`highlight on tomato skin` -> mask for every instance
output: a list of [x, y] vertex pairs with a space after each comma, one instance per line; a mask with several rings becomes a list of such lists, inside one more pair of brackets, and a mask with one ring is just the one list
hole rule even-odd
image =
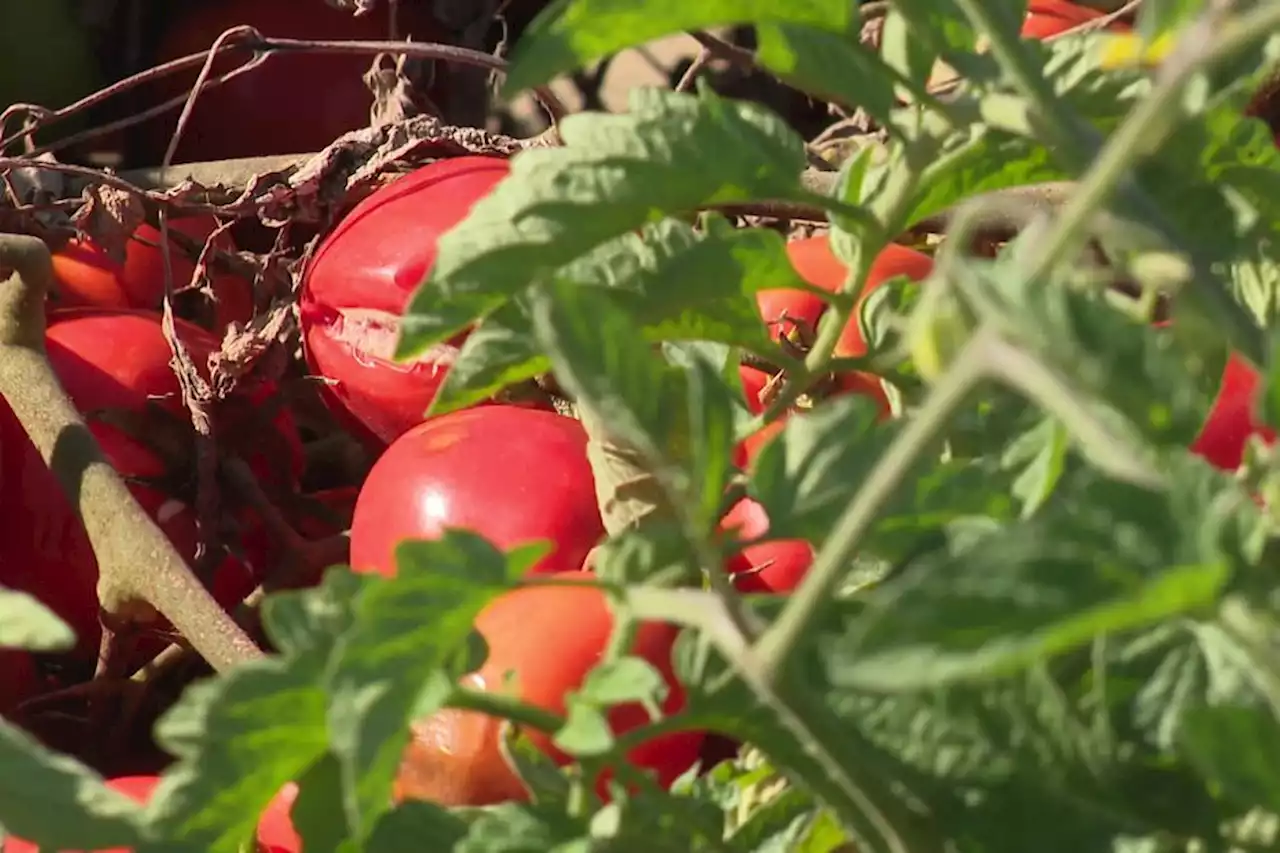
[[380, 189], [356, 206], [323, 241], [304, 271], [299, 305], [304, 351], [309, 369], [326, 380], [320, 394], [343, 427], [377, 451], [423, 420], [466, 336], [465, 331], [415, 361], [403, 363], [392, 360], [401, 316], [409, 300], [434, 263], [440, 237], [467, 216], [474, 204], [491, 192], [510, 172], [506, 159], [466, 155], [426, 165]]
[[[468, 688], [481, 691], [501, 689], [506, 672], [514, 673], [521, 700], [561, 715], [565, 712], [565, 694], [578, 688], [601, 657], [609, 641], [613, 620], [605, 593], [599, 587], [538, 585], [525, 586], [500, 595], [479, 616], [474, 625], [489, 647], [489, 657], [479, 670], [462, 680]], [[501, 720], [476, 712], [447, 709], [415, 723], [395, 786], [396, 800], [427, 800], [448, 806], [476, 806], [528, 799], [528, 792], [500, 754]], [[698, 731], [679, 731], [640, 744], [627, 755], [632, 766], [653, 772], [665, 788], [696, 763], [705, 734]], [[669, 690], [661, 705], [664, 715], [672, 715], [684, 707], [685, 695], [672, 670], [671, 653], [679, 632], [675, 626], [658, 623], [641, 623], [629, 653], [644, 658], [661, 673]], [[614, 734], [623, 734], [649, 722], [649, 715], [637, 702], [612, 708], [607, 717]], [[544, 733], [524, 730], [532, 743], [560, 765], [571, 761]], [[607, 801], [608, 772], [596, 782], [596, 794]]]
[[578, 569], [604, 534], [591, 467], [586, 453], [587, 435], [577, 420], [537, 409], [495, 405], [450, 413], [424, 422], [396, 440], [372, 467], [357, 498], [350, 535], [352, 569], [389, 577], [395, 574], [395, 548], [402, 539], [437, 539], [447, 527], [470, 529], [503, 550], [540, 539], [552, 542], [555, 548], [532, 567], [533, 574]]

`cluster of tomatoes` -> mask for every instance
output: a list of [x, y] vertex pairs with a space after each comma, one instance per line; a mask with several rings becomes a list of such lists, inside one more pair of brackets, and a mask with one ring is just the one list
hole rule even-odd
[[[357, 573], [395, 574], [394, 548], [402, 539], [439, 537], [446, 528], [472, 529], [502, 549], [539, 539], [554, 546], [530, 571], [542, 575], [589, 572], [588, 555], [605, 535], [581, 424], [545, 403], [487, 403], [423, 420], [467, 332], [408, 364], [392, 361], [400, 313], [435, 259], [438, 239], [509, 174], [505, 159], [469, 156], [435, 162], [391, 183], [349, 211], [306, 264], [300, 285], [299, 315], [305, 362], [336, 422], [377, 457], [368, 474], [345, 490], [311, 494], [337, 509], [338, 521], [308, 535], [350, 530], [350, 564]], [[190, 560], [224, 608], [240, 603], [281, 559], [280, 548], [251, 506], [224, 500], [217, 554], [199, 560], [194, 488], [190, 414], [171, 364], [172, 353], [158, 310], [165, 289], [159, 230], [144, 224], [130, 239], [122, 262], [85, 237], [55, 252], [56, 291], [48, 313], [47, 347], [55, 372], [135, 497]], [[94, 556], [80, 522], [11, 411], [0, 400], [0, 501], [0, 585], [34, 594], [75, 629], [79, 643], [53, 670], [26, 652], [0, 651], [0, 712], [7, 715], [76, 674], [92, 673], [101, 637]], [[506, 674], [514, 673], [523, 700], [558, 713], [606, 648], [613, 622], [604, 593], [586, 586], [529, 586], [501, 595], [475, 623], [491, 649], [486, 663], [465, 681], [474, 690], [502, 690]], [[415, 723], [396, 787], [396, 797], [426, 799], [449, 805], [484, 805], [528, 796], [500, 753], [498, 721], [475, 712], [448, 710]], [[285, 504], [304, 491], [306, 455], [297, 423], [273, 376], [251, 374], [208, 410], [221, 452], [242, 457], [269, 496]], [[802, 580], [815, 555], [807, 541], [769, 539], [765, 509], [747, 497], [727, 512], [722, 527], [740, 544], [724, 567], [741, 591], [786, 594]], [[1271, 435], [1253, 417], [1258, 378], [1242, 361], [1231, 360], [1216, 404], [1193, 449], [1224, 469], [1238, 467], [1249, 434]], [[218, 296], [204, 327], [178, 320], [176, 334], [206, 379], [223, 330], [254, 315], [254, 286], [236, 274], [217, 273], [208, 285]], [[812, 293], [787, 290], [758, 293], [760, 315], [774, 337], [803, 345], [814, 332], [827, 304]], [[708, 753], [703, 733], [678, 731], [635, 746], [628, 759], [667, 785]], [[824, 235], [790, 242], [787, 253], [799, 274], [817, 288], [836, 290], [847, 276]], [[679, 711], [685, 696], [670, 667], [675, 627], [645, 623], [634, 636], [631, 652], [651, 662], [668, 681], [665, 712]], [[874, 261], [864, 298], [895, 276], [924, 281], [933, 269], [929, 255], [892, 244]], [[290, 785], [263, 815], [258, 845], [276, 853], [300, 849], [287, 817], [295, 789]], [[1043, 38], [1090, 18], [1071, 3], [1033, 0], [1024, 35]], [[889, 418], [889, 401], [878, 376], [844, 372], [828, 383], [829, 393], [865, 395]], [[744, 364], [741, 374], [746, 406], [759, 413], [771, 374]], [[858, 357], [868, 349], [855, 316], [840, 334], [835, 355]], [[619, 735], [650, 719], [639, 704], [614, 708], [609, 721]], [[742, 444], [736, 461], [745, 469], [782, 425], [779, 420]], [[219, 226], [211, 217], [175, 219], [174, 228], [201, 243]], [[129, 775], [111, 783], [140, 801], [149, 796], [157, 777]], [[190, 256], [173, 250], [170, 274], [181, 284], [196, 271]], [[158, 633], [130, 649], [140, 667], [165, 645]], [[561, 763], [570, 760], [544, 736], [533, 743]], [[214, 244], [231, 249], [230, 237], [219, 233]], [[4, 850], [34, 849], [11, 839]], [[300, 135], [299, 148], [319, 147]]]

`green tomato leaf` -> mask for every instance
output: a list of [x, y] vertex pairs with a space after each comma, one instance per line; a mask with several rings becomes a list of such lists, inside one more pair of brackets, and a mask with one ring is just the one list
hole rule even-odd
[[354, 621], [339, 645], [336, 666], [329, 680], [328, 722], [332, 749], [341, 766], [347, 818], [358, 838], [365, 838], [390, 804], [389, 793], [408, 741], [410, 722], [433, 706], [443, 707], [456, 681], [471, 663], [468, 642], [476, 617], [491, 600], [524, 574], [547, 550], [542, 542], [504, 554], [477, 534], [452, 529], [437, 541], [403, 541], [396, 547], [397, 575], [393, 581], [369, 586], [356, 604]]
[[583, 701], [576, 696], [569, 698], [566, 702], [567, 713], [565, 723], [554, 735], [553, 743], [567, 754], [577, 757], [595, 757], [607, 754], [614, 746], [614, 737], [605, 714], [594, 704]]
[[584, 841], [587, 829], [585, 823], [566, 815], [557, 803], [553, 805], [507, 803], [488, 809], [469, 826], [466, 836], [453, 847], [454, 853], [567, 853], [571, 851], [585, 853], [591, 848], [578, 847], [575, 842]]
[[1031, 519], [998, 528], [959, 547], [922, 556], [905, 575], [868, 594], [873, 607], [851, 623], [828, 662], [832, 685], [870, 691], [903, 691], [936, 687], [960, 680], [991, 679], [1085, 645], [1098, 634], [1141, 628], [1167, 618], [1213, 605], [1244, 559], [1237, 540], [1236, 517], [1257, 513], [1246, 496], [1199, 460], [1189, 459], [1178, 465], [1176, 485], [1164, 494], [1097, 478], [1090, 470], [1056, 495], [1044, 511]]
[[1280, 747], [1280, 725], [1272, 713], [1260, 707], [1203, 707], [1190, 711], [1184, 717], [1179, 739], [1190, 760], [1208, 780], [1220, 787], [1224, 794], [1243, 808], [1260, 807], [1274, 813], [1280, 810], [1280, 771], [1271, 759]]
[[72, 758], [46, 748], [27, 733], [0, 719], [0, 764], [6, 769], [0, 776], [0, 839], [6, 834], [44, 845], [49, 849], [97, 849], [107, 846], [134, 846], [143, 842], [141, 807], [125, 795], [107, 787], [99, 776]]
[[603, 662], [592, 669], [575, 695], [580, 701], [604, 708], [631, 702], [651, 703], [657, 705], [663, 701], [667, 692], [667, 685], [661, 673], [645, 659], [632, 656], [625, 656], [617, 659]]
[[550, 370], [549, 362], [538, 350], [526, 312], [516, 300], [503, 305], [485, 318], [463, 343], [429, 409], [433, 416], [470, 407], [490, 399], [509, 386], [534, 378]]
[[0, 649], [22, 649], [51, 652], [65, 651], [73, 647], [75, 642], [74, 632], [61, 619], [38, 600], [26, 593], [0, 587]]
[[776, 22], [801, 24], [841, 33], [848, 32], [855, 18], [848, 3], [837, 0], [795, 0], [784, 5], [766, 0], [703, 0], [697, 3], [686, 3], [681, 0], [565, 0], [547, 7], [524, 32], [512, 53], [510, 69], [501, 93], [507, 98], [525, 89], [546, 83], [559, 74], [580, 68], [617, 51], [679, 32], [739, 24]]
[[620, 440], [654, 461], [667, 456], [668, 440], [676, 434], [676, 421], [667, 405], [672, 373], [656, 351], [637, 332], [630, 315], [616, 306], [605, 291], [579, 287], [567, 282], [555, 282], [533, 293], [533, 325], [541, 346], [551, 359], [558, 382], [582, 405], [593, 408]]
[[422, 853], [426, 842], [441, 850], [452, 850], [467, 833], [468, 827], [465, 821], [455, 814], [433, 803], [414, 801], [406, 801], [382, 816], [372, 834], [367, 849], [387, 853]]
[[801, 195], [799, 176], [806, 162], [802, 140], [777, 116], [756, 104], [724, 100], [705, 88], [695, 95], [640, 88], [632, 92], [629, 114], [574, 114], [559, 125], [564, 147], [526, 150], [512, 159], [511, 175], [473, 207], [467, 218], [440, 238], [438, 257], [429, 275], [412, 298], [402, 322], [397, 358], [408, 358], [445, 339], [596, 246], [661, 218], [665, 214], [756, 198], [791, 198]]
[[289, 813], [289, 818], [305, 849], [338, 849], [342, 842], [351, 835], [343, 806], [341, 768], [333, 752], [328, 752], [297, 779], [299, 791]]
[[148, 829], [167, 842], [186, 844], [211, 853], [237, 853], [243, 840], [253, 835], [261, 812], [286, 783], [297, 780], [330, 751], [324, 674], [335, 645], [353, 620], [353, 604], [370, 580], [335, 567], [317, 589], [277, 594], [266, 599], [263, 611], [265, 626], [280, 655], [247, 664], [219, 677], [193, 684], [159, 721], [155, 731], [158, 743], [178, 760], [165, 774], [148, 813]]
[[891, 126], [893, 111], [897, 104], [894, 91], [895, 73], [853, 36], [813, 27], [780, 24], [762, 23], [757, 25], [758, 60], [787, 83], [802, 91], [847, 106], [858, 106], [883, 126]]

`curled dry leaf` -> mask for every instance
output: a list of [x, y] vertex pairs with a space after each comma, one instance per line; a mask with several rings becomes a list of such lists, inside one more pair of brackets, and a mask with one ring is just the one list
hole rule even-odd
[[126, 256], [126, 245], [131, 236], [145, 220], [145, 211], [141, 198], [134, 194], [104, 185], [91, 185], [86, 187], [83, 193], [84, 202], [71, 218], [78, 231], [90, 235], [96, 244], [102, 248], [115, 263], [123, 264]]
[[379, 0], [324, 0], [327, 5], [338, 10], [351, 12], [356, 17], [362, 16], [370, 13], [376, 6]]
[[[424, 91], [426, 87], [416, 87], [407, 72], [406, 57], [402, 55], [397, 58], [389, 54], [378, 54], [363, 79], [375, 98], [370, 109], [370, 126], [376, 128], [400, 122], [424, 113], [438, 115], [440, 111], [428, 102], [429, 109], [424, 110], [417, 100], [426, 100], [425, 96], [415, 99], [415, 91]], [[426, 64], [426, 74], [430, 74], [431, 64]]]
[[233, 326], [226, 331], [219, 351], [209, 357], [210, 380], [215, 395], [220, 399], [230, 394], [239, 380], [253, 370], [261, 358], [277, 343], [282, 343], [295, 334], [296, 316], [290, 305], [277, 303], [267, 311], [255, 317], [245, 327]]

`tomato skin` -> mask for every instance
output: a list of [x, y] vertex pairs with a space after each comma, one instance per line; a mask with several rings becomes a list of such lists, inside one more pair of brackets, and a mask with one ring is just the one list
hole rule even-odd
[[[99, 634], [96, 560], [81, 522], [10, 408], [0, 404], [0, 505], [0, 584], [33, 594], [76, 630], [78, 654], [96, 656]], [[109, 409], [140, 412], [151, 400], [162, 409], [186, 418], [176, 379], [168, 365], [170, 353], [158, 316], [146, 312], [69, 309], [49, 313], [46, 343], [49, 359], [72, 403], [83, 413]], [[164, 463], [148, 446], [111, 425], [91, 419], [89, 426], [111, 465], [128, 478], [152, 478], [167, 474]], [[194, 509], [148, 486], [134, 483], [129, 490], [189, 560], [197, 542]], [[229, 556], [214, 573], [214, 594], [224, 605], [240, 599], [254, 587], [251, 571]], [[217, 340], [202, 330], [178, 320], [177, 331], [199, 365], [217, 346]], [[297, 464], [301, 465], [300, 446], [286, 412], [273, 423], [285, 444], [298, 450]]]
[[[838, 357], [857, 357], [867, 354], [867, 345], [862, 337], [857, 318], [863, 302], [886, 281], [902, 274], [920, 282], [932, 272], [933, 262], [929, 256], [907, 247], [890, 242], [873, 262], [857, 308], [839, 337], [834, 353]], [[760, 291], [757, 295], [757, 304], [773, 339], [793, 332], [798, 321], [810, 330], [816, 331], [818, 321], [826, 309], [826, 303], [815, 295], [798, 290], [776, 289]], [[831, 249], [828, 234], [813, 237], [790, 241], [787, 245], [787, 254], [797, 272], [808, 284], [835, 293], [843, 286], [848, 270]]]
[[[733, 578], [734, 586], [743, 592], [782, 593], [791, 591], [801, 582], [811, 566], [814, 558], [814, 550], [809, 542], [798, 539], [766, 541], [746, 547], [730, 556], [725, 568]], [[763, 506], [748, 497], [736, 503], [721, 521], [721, 530], [734, 531], [737, 538], [746, 540], [764, 536], [769, 528], [768, 516]]]
[[[434, 263], [439, 237], [467, 216], [473, 205], [493, 190], [510, 172], [506, 159], [468, 156], [434, 162], [379, 190], [356, 206], [322, 244], [304, 273], [300, 309], [304, 348], [310, 369], [328, 380], [320, 393], [345, 426], [377, 450], [420, 422], [445, 377], [454, 354], [449, 346], [408, 365], [391, 361], [400, 318], [410, 298]], [[465, 332], [448, 343], [455, 348], [465, 339]]]
[[[590, 669], [599, 661], [609, 640], [613, 620], [605, 594], [599, 588], [536, 585], [520, 588], [497, 597], [481, 614], [474, 625], [489, 646], [489, 658], [480, 669], [463, 680], [473, 690], [502, 690], [506, 673], [513, 673], [523, 701], [563, 715], [565, 694], [579, 687]], [[447, 805], [482, 805], [529, 798], [522, 785], [505, 763], [499, 751], [500, 721], [482, 714], [448, 709], [416, 723], [395, 787], [396, 799], [424, 799]], [[641, 744], [628, 754], [631, 765], [656, 771], [658, 782], [667, 787], [697, 760], [704, 733], [691, 731], [671, 734]], [[661, 709], [669, 716], [684, 707], [685, 695], [672, 670], [671, 651], [679, 632], [674, 626], [658, 623], [642, 623], [629, 653], [646, 659], [662, 673], [669, 690]], [[608, 720], [616, 735], [648, 723], [648, 714], [634, 702], [611, 709]], [[560, 765], [570, 762], [545, 734], [528, 731], [531, 741]], [[604, 779], [597, 782], [597, 793], [605, 798]]]
[[[1028, 11], [1021, 33], [1022, 37], [1039, 40], [1047, 38], [1102, 17], [1104, 12], [1076, 3], [1065, 0], [1030, 0]], [[1126, 22], [1114, 21], [1104, 29], [1115, 32], [1128, 32], [1131, 28]]]
[[22, 650], [0, 648], [0, 715], [8, 714], [24, 701], [37, 693], [39, 689], [39, 679], [34, 660], [30, 654]]
[[[362, 78], [374, 59], [373, 55], [284, 52], [218, 88], [201, 92], [176, 152], [175, 163], [319, 151], [342, 134], [368, 126], [373, 97]], [[268, 37], [335, 40], [383, 40], [389, 37], [387, 4], [378, 4], [370, 14], [358, 17], [322, 4], [299, 15], [294, 0], [219, 0], [176, 5], [153, 65], [208, 50], [223, 31], [239, 25], [251, 25]], [[143, 164], [160, 163], [181, 112], [176, 108], [140, 126], [135, 140], [135, 153]], [[443, 35], [430, 10], [430, 3], [401, 3], [397, 13], [400, 36], [410, 35], [417, 41], [436, 41]], [[148, 106], [187, 93], [198, 75], [198, 67], [160, 80], [149, 89]], [[250, 58], [247, 51], [238, 51], [215, 62], [212, 73], [220, 74], [242, 65]]]
[[603, 534], [591, 468], [586, 455], [587, 436], [577, 421], [551, 412], [509, 406], [491, 406], [451, 413], [421, 424], [394, 442], [370, 470], [357, 501], [351, 528], [351, 563], [354, 571], [395, 575], [394, 547], [405, 538], [434, 539], [448, 527], [471, 529], [503, 550], [538, 539], [553, 541], [555, 548], [532, 568], [533, 574], [578, 568]]
[[1232, 352], [1225, 368], [1221, 388], [1205, 423], [1190, 449], [1217, 467], [1226, 470], [1236, 470], [1243, 460], [1244, 448], [1250, 435], [1258, 434], [1269, 444], [1276, 440], [1276, 432], [1264, 424], [1255, 415], [1258, 395], [1261, 391], [1261, 377], [1243, 358]]
[[[53, 292], [57, 307], [87, 307], [154, 310], [160, 307], [164, 293], [164, 262], [160, 230], [148, 223], [142, 223], [126, 243], [126, 257], [122, 264], [113, 260], [103, 248], [88, 238], [74, 238], [52, 255], [55, 278]], [[253, 314], [252, 284], [240, 277], [226, 273], [213, 273], [211, 283], [218, 296], [216, 323], [219, 330], [233, 321], [247, 322]], [[206, 241], [218, 226], [217, 219], [209, 215], [171, 219], [170, 228], [196, 240]], [[174, 288], [184, 288], [191, 280], [196, 267], [172, 240], [170, 256]], [[230, 251], [236, 248], [225, 231], [217, 241], [218, 247]]]

